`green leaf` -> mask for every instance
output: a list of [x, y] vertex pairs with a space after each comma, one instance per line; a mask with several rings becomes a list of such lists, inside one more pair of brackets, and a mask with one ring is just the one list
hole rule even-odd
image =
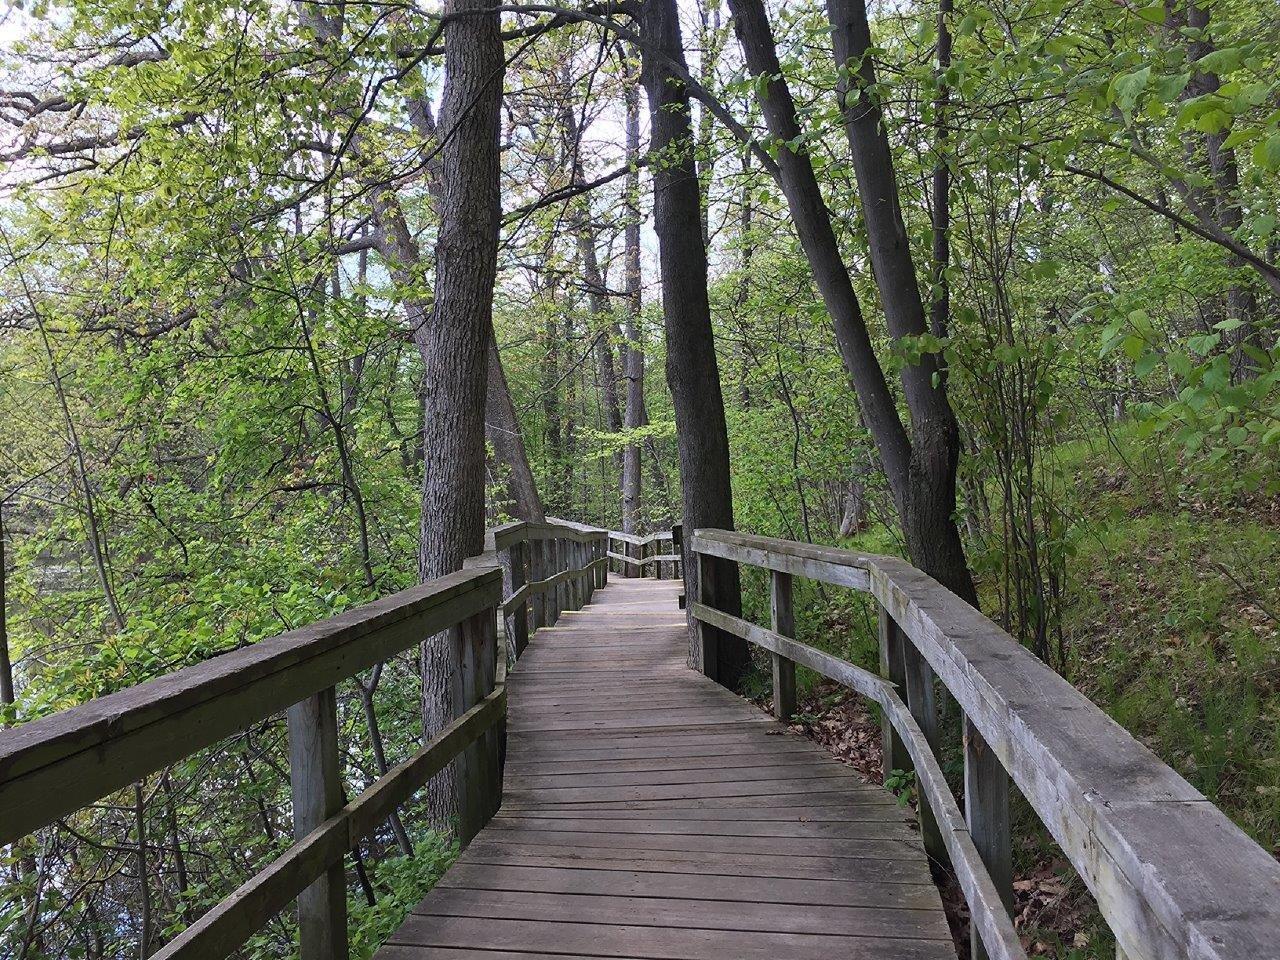
[[1163, 3], [1156, 3], [1145, 7], [1140, 8], [1135, 11], [1138, 17], [1150, 23], [1163, 23], [1166, 13]]
[[1238, 69], [1243, 60], [1244, 54], [1242, 48], [1230, 47], [1211, 52], [1196, 61], [1196, 65], [1201, 72], [1214, 74], [1221, 76], [1228, 74]]
[[1255, 145], [1252, 154], [1254, 162], [1268, 171], [1274, 172], [1280, 169], [1280, 131]]
[[1229, 125], [1231, 118], [1223, 109], [1212, 109], [1201, 114], [1196, 120], [1194, 124], [1195, 129], [1207, 134], [1215, 134], [1221, 132]]
[[1162, 101], [1167, 103], [1172, 102], [1180, 96], [1190, 79], [1190, 73], [1163, 75], [1156, 78], [1152, 85], [1153, 92]]
[[1134, 373], [1139, 379], [1144, 378], [1149, 374], [1156, 369], [1160, 362], [1160, 356], [1154, 351], [1148, 350], [1142, 354], [1135, 365], [1134, 369]]
[[1127, 114], [1131, 112], [1141, 94], [1146, 87], [1151, 75], [1151, 66], [1145, 66], [1140, 70], [1117, 77], [1114, 82], [1114, 88], [1117, 105]]
[[1225, 332], [1229, 332], [1238, 329], [1244, 325], [1244, 321], [1237, 318], [1228, 318], [1213, 324], [1213, 328]]

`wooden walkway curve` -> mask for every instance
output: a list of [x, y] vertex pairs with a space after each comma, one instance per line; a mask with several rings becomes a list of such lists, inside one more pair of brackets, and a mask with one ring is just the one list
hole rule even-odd
[[788, 732], [770, 716], [686, 666], [689, 630], [677, 603], [680, 581], [611, 578], [588, 605], [538, 632], [508, 679], [508, 747], [502, 807], [448, 873], [376, 955], [377, 960], [528, 960], [600, 957], [642, 960], [812, 960], [822, 957], [940, 960], [956, 956], [918, 834], [888, 791], [862, 782], [818, 747]]

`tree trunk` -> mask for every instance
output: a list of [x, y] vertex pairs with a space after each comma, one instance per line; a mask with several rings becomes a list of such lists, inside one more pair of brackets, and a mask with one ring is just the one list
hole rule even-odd
[[539, 522], [545, 520], [545, 512], [529, 462], [523, 437], [498, 348], [491, 334], [488, 355], [488, 374], [486, 412], [485, 416], [486, 434], [498, 460], [506, 465], [509, 471], [507, 483], [514, 514], [518, 519]]
[[8, 571], [4, 521], [4, 503], [0, 501], [0, 729], [6, 725], [3, 713], [3, 708], [11, 707], [15, 702], [15, 691], [7, 624], [7, 604], [6, 583]]
[[[440, 150], [441, 193], [433, 318], [414, 332], [424, 363], [424, 458], [419, 575], [424, 582], [460, 569], [465, 558], [483, 551], [485, 514], [485, 411], [500, 212], [499, 181], [499, 124], [504, 58], [497, 14], [482, 0], [455, 0], [452, 11], [460, 15], [445, 25], [445, 77], [440, 124], [447, 133]], [[448, 633], [430, 638], [422, 647], [423, 738], [432, 737], [451, 721], [453, 709], [451, 685], [456, 668], [456, 646]], [[429, 801], [432, 818], [442, 824], [456, 815], [456, 784], [449, 777], [432, 790]]]
[[[869, 92], [875, 84], [865, 0], [827, 0], [837, 64], [850, 66], [850, 80], [841, 81], [839, 92], [867, 232], [873, 271], [890, 333], [895, 339], [921, 336], [929, 330], [902, 213], [890, 147], [881, 112]], [[918, 362], [904, 365], [901, 378], [912, 425], [910, 466], [901, 508], [904, 534], [913, 562], [966, 601], [978, 604], [955, 518], [959, 428], [946, 393], [940, 353], [921, 353]]]
[[[765, 9], [761, 0], [729, 0], [748, 71], [765, 81], [757, 86], [765, 119], [778, 147], [777, 171], [799, 238], [834, 326], [838, 345], [887, 476], [912, 561], [969, 602], [977, 602], [954, 517], [958, 430], [943, 387], [937, 355], [928, 354], [903, 369], [902, 380], [912, 419], [912, 435], [909, 439], [877, 357], [809, 157], [786, 146], [801, 141], [795, 106], [782, 72]], [[875, 275], [892, 336], [919, 336], [927, 332], [926, 318], [902, 219], [887, 138], [881, 128], [878, 109], [861, 99], [846, 114]], [[854, 35], [859, 8], [865, 33], [865, 11], [858, 0], [829, 0], [836, 37], [838, 62], [859, 61], [870, 36]]]
[[[634, 431], [648, 423], [644, 392], [644, 374], [645, 360], [640, 326], [642, 303], [642, 290], [639, 191], [639, 174], [637, 165], [640, 149], [639, 89], [634, 76], [628, 76], [625, 89], [625, 124], [626, 158], [630, 168], [626, 181], [627, 218], [624, 233], [625, 307], [623, 365], [626, 388], [623, 426], [627, 431]], [[633, 439], [623, 448], [622, 493], [622, 526], [625, 533], [636, 534], [642, 506], [641, 446]]]
[[[1212, 210], [1218, 222], [1227, 233], [1235, 236], [1244, 222], [1239, 200], [1239, 178], [1234, 149], [1226, 145], [1230, 127], [1221, 131], [1205, 134], [1203, 140], [1203, 171], [1213, 183], [1212, 195], [1205, 207]], [[1231, 354], [1232, 377], [1237, 381], [1250, 375], [1252, 368], [1250, 360], [1243, 350], [1245, 343], [1264, 350], [1266, 345], [1262, 330], [1257, 325], [1260, 313], [1257, 297], [1252, 289], [1237, 279], [1228, 289], [1226, 296], [1227, 317], [1243, 322], [1242, 326], [1223, 335]], [[1186, 8], [1186, 23], [1195, 33], [1195, 38], [1187, 43], [1187, 60], [1193, 63], [1214, 52], [1215, 46], [1210, 31], [1210, 11], [1193, 1]], [[1195, 71], [1187, 87], [1187, 96], [1203, 96], [1216, 94], [1221, 86], [1219, 75]], [[1246, 262], [1237, 255], [1228, 252], [1227, 265], [1238, 272]]]
[[[931, 216], [933, 257], [932, 272], [933, 287], [930, 311], [930, 331], [941, 340], [948, 335], [950, 312], [950, 293], [947, 272], [950, 261], [950, 199], [951, 179], [948, 155], [950, 90], [945, 75], [951, 65], [952, 45], [950, 18], [953, 8], [953, 0], [939, 0], [936, 22], [937, 30], [936, 71], [937, 91], [934, 102], [934, 147], [936, 154], [932, 176], [932, 207]], [[941, 373], [946, 376], [945, 364]]]
[[[687, 92], [667, 64], [685, 65], [676, 0], [648, 0], [641, 7], [641, 33], [643, 37], [642, 81], [648, 96], [651, 127], [651, 151], [665, 162], [653, 165], [654, 227], [659, 241], [667, 351], [666, 373], [675, 412], [682, 487], [684, 529], [690, 533], [701, 527], [733, 528], [733, 512], [728, 441], [707, 289], [707, 257], [702, 235], [700, 199]], [[716, 678], [729, 687], [735, 687], [749, 659], [744, 641], [721, 634]], [[737, 565], [719, 560], [713, 562], [716, 606], [735, 615], [742, 611]]]

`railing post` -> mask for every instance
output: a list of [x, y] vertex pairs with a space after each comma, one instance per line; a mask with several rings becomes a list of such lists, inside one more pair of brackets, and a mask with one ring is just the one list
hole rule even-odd
[[[710, 679], [715, 680], [719, 679], [718, 656], [718, 632], [710, 625], [695, 619], [695, 629], [693, 658], [697, 661], [694, 666]], [[716, 607], [715, 570], [714, 558], [700, 553], [696, 554], [697, 570], [696, 582], [692, 594], [694, 600], [710, 607]]]
[[564, 543], [565, 553], [565, 568], [572, 573], [567, 582], [568, 593], [567, 610], [577, 610], [582, 606], [581, 583], [576, 573], [579, 566], [578, 561], [577, 543], [571, 539], [566, 539]]
[[682, 524], [673, 524], [671, 529], [672, 535], [672, 553], [678, 558], [674, 563], [673, 574], [675, 578], [682, 579], [684, 575], [683, 545]]
[[[638, 560], [642, 559], [642, 545], [630, 542], [626, 542], [624, 551], [625, 555], [634, 560]], [[626, 570], [626, 576], [633, 578], [642, 576], [643, 571], [642, 568], [632, 563], [625, 564]]]
[[[553, 625], [558, 621], [561, 608], [561, 585], [557, 584], [548, 589], [545, 595], [547, 602], [547, 625]], [[547, 561], [546, 569], [548, 578], [557, 575], [561, 571], [559, 544], [558, 540], [553, 537], [545, 541]]]
[[[905, 696], [905, 668], [903, 652], [905, 639], [889, 611], [881, 605], [878, 610], [879, 616], [879, 646], [881, 675], [897, 687], [900, 695]], [[894, 770], [913, 771], [913, 765], [901, 737], [885, 717], [882, 721], [882, 766], [883, 778], [887, 781]]]
[[[936, 702], [933, 670], [910, 641], [900, 632], [905, 680], [905, 699], [912, 715], [922, 731], [934, 757], [940, 758], [939, 716]], [[935, 815], [922, 791], [917, 791], [917, 802], [921, 833], [926, 852], [935, 861], [944, 865], [950, 862]]]
[[[459, 841], [464, 848], [492, 817], [501, 800], [501, 773], [499, 763], [500, 735], [496, 729], [491, 729], [458, 756], [459, 812]], [[450, 635], [456, 638], [459, 672], [453, 692], [455, 718], [461, 716], [489, 695], [494, 689], [496, 657], [496, 615], [492, 608], [465, 619]]]
[[[1001, 762], [966, 716], [964, 720], [964, 795], [966, 819], [973, 842], [1007, 910], [1012, 914], [1013, 902], [1013, 885], [1009, 813], [1009, 778]], [[974, 960], [986, 960], [987, 954], [975, 932], [971, 933], [971, 955]], [[1123, 960], [1123, 951], [1117, 951], [1118, 960]]]
[[[539, 539], [529, 540], [530, 570], [530, 582], [537, 582], [545, 579], [547, 575], [546, 546], [546, 541]], [[547, 624], [546, 598], [545, 594], [541, 592], [531, 597], [531, 630], [535, 632]]]
[[[290, 707], [287, 713], [294, 838], [301, 839], [344, 806], [337, 732], [336, 690], [330, 687]], [[304, 891], [297, 899], [301, 960], [347, 960], [348, 949], [346, 883], [343, 864], [340, 860], [330, 866], [324, 875]]]
[[569, 564], [575, 575], [570, 579], [571, 589], [571, 603], [572, 609], [577, 610], [585, 606], [587, 599], [587, 585], [581, 574], [583, 563], [581, 544], [575, 540], [567, 540], [570, 559]]
[[[506, 568], [507, 580], [504, 593], [508, 598], [528, 583], [527, 566], [529, 559], [529, 542], [521, 541], [512, 544], [508, 551], [508, 563]], [[507, 624], [507, 634], [511, 639], [515, 657], [519, 658], [527, 647], [529, 634], [529, 603], [528, 598], [513, 609]]]
[[[659, 560], [655, 560], [653, 565], [654, 569], [655, 578], [659, 580], [664, 580], [663, 561]], [[654, 556], [662, 556], [666, 551], [663, 546], [664, 540], [660, 538], [654, 541]]]
[[[789, 722], [796, 710], [796, 693], [795, 662], [776, 653], [772, 653], [774, 715], [782, 722]], [[787, 637], [795, 637], [793, 601], [793, 579], [791, 574], [774, 570], [771, 579], [771, 625], [774, 632]]]
[[604, 534], [595, 541], [594, 556], [595, 561], [602, 561], [596, 569], [597, 587], [602, 588], [607, 587], [609, 570], [609, 562], [607, 558], [608, 548], [608, 535]]

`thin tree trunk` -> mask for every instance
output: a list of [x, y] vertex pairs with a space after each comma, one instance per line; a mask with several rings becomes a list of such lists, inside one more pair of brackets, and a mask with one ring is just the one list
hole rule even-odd
[[[728, 440], [707, 288], [707, 259], [701, 227], [701, 208], [687, 90], [668, 66], [672, 60], [683, 69], [685, 63], [676, 0], [646, 0], [641, 9], [641, 33], [645, 40], [641, 73], [649, 102], [652, 152], [666, 161], [653, 167], [654, 224], [659, 243], [667, 349], [666, 373], [675, 412], [683, 498], [683, 527], [690, 532], [700, 527], [734, 528]], [[719, 634], [716, 679], [730, 687], [735, 687], [749, 660], [745, 642]], [[741, 612], [741, 601], [737, 564], [714, 562], [715, 605], [735, 615]]]
[[545, 512], [529, 462], [522, 431], [510, 392], [499, 350], [491, 335], [488, 357], [488, 377], [485, 421], [487, 437], [499, 461], [508, 467], [507, 485], [515, 516], [522, 520], [539, 522], [545, 519]]
[[[638, 79], [632, 75], [627, 77], [625, 89], [625, 125], [626, 159], [630, 167], [625, 184], [627, 217], [624, 233], [625, 305], [623, 362], [626, 387], [623, 426], [630, 433], [648, 424], [644, 392], [645, 359], [641, 334], [642, 289], [639, 190], [639, 173], [636, 164], [640, 154], [640, 123]], [[622, 523], [624, 532], [634, 534], [637, 530], [642, 508], [642, 465], [640, 444], [632, 438], [624, 447], [622, 478]]]
[[[4, 517], [5, 503], [0, 502], [0, 708], [12, 707], [15, 702], [15, 689], [8, 633], [6, 584], [8, 572]], [[0, 714], [0, 729], [6, 725], [4, 716]]]
[[140, 960], [147, 960], [150, 954], [151, 908], [149, 885], [149, 868], [147, 854], [147, 840], [145, 816], [145, 798], [142, 783], [134, 783], [134, 808], [137, 837], [136, 857], [140, 897], [138, 953]]
[[[458, 16], [445, 26], [445, 79], [440, 124], [449, 134], [440, 151], [441, 197], [435, 263], [434, 316], [414, 334], [424, 361], [424, 460], [419, 575], [423, 582], [460, 569], [467, 557], [483, 551], [485, 512], [485, 409], [500, 212], [499, 179], [499, 119], [505, 63], [497, 14], [485, 0], [456, 0], [452, 9]], [[422, 647], [423, 738], [435, 736], [452, 718], [456, 648], [450, 633], [430, 638]], [[438, 824], [448, 822], [457, 812], [456, 780], [448, 775], [438, 779], [428, 798], [431, 815]]]
[[[958, 429], [941, 383], [934, 383], [934, 374], [940, 372], [935, 354], [903, 369], [902, 380], [912, 418], [912, 437], [908, 437], [875, 352], [809, 158], [786, 145], [802, 141], [794, 103], [782, 73], [763, 3], [758, 0], [730, 0], [735, 25], [749, 71], [764, 80], [758, 87], [764, 117], [778, 146], [778, 174], [800, 240], [833, 323], [843, 362], [857, 393], [864, 418], [873, 437], [896, 504], [911, 558], [916, 564], [970, 602], [977, 600], [954, 519]], [[871, 247], [874, 272], [893, 337], [921, 336], [928, 328], [902, 221], [887, 140], [880, 126], [878, 111], [859, 100], [852, 112], [855, 165]], [[831, 0], [829, 7], [836, 24], [837, 60], [845, 63], [861, 41], [850, 41], [847, 19], [858, 0]]]
[[[939, 0], [937, 19], [937, 60], [935, 74], [937, 89], [934, 104], [934, 147], [936, 155], [932, 175], [932, 236], [933, 258], [932, 270], [933, 288], [930, 310], [930, 329], [935, 337], [944, 338], [948, 335], [950, 312], [950, 292], [947, 272], [950, 262], [950, 202], [951, 176], [948, 156], [950, 89], [945, 76], [951, 64], [952, 42], [950, 31], [950, 18], [953, 8], [953, 0]], [[945, 364], [940, 372], [946, 377]]]
[[[1226, 141], [1231, 131], [1229, 127], [1221, 131], [1205, 134], [1203, 140], [1204, 171], [1212, 182], [1211, 197], [1206, 198], [1204, 209], [1211, 210], [1223, 230], [1235, 236], [1244, 222], [1239, 200], [1239, 174], [1234, 149], [1227, 146]], [[1226, 291], [1227, 317], [1241, 321], [1243, 325], [1223, 335], [1231, 351], [1232, 376], [1237, 380], [1247, 377], [1252, 369], [1250, 360], [1243, 350], [1246, 343], [1260, 349], [1265, 346], [1263, 332], [1256, 324], [1260, 314], [1257, 298], [1253, 290], [1236, 279]], [[1209, 9], [1191, 1], [1186, 7], [1186, 22], [1194, 38], [1187, 43], [1187, 60], [1194, 63], [1214, 52], [1216, 48], [1211, 33], [1211, 15]], [[1186, 96], [1208, 96], [1216, 94], [1222, 85], [1217, 74], [1195, 71], [1187, 87]], [[1238, 272], [1245, 265], [1245, 260], [1233, 253], [1228, 253], [1226, 260], [1229, 267]]]

